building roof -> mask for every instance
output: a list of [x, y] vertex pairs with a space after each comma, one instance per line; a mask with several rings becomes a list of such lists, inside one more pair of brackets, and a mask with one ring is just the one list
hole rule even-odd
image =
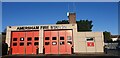
[[120, 38], [120, 35], [111, 35], [111, 38]]

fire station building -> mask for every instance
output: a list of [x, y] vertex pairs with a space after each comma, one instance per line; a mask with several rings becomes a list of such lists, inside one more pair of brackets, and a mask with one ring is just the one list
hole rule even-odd
[[10, 49], [11, 53], [12, 54], [65, 54], [82, 53], [103, 53], [104, 51], [104, 45], [103, 32], [77, 32], [77, 24], [75, 22], [75, 13], [69, 13], [68, 17], [69, 19], [70, 24], [63, 24], [47, 25], [31, 25], [15, 26], [9, 26], [7, 27], [6, 40], [6, 44], [7, 42]]

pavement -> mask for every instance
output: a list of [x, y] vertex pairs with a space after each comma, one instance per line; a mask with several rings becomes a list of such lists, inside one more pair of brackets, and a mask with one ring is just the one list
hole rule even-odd
[[40, 54], [36, 55], [31, 54], [29, 55], [8, 55], [1, 57], [4, 58], [60, 58], [58, 57], [63, 58], [73, 58], [71, 57], [80, 58], [106, 58], [104, 57], [112, 58], [110, 57], [115, 58], [120, 58], [120, 56], [119, 55], [115, 55], [103, 54], [66, 54], [62, 55], [58, 54], [54, 55], [51, 54], [51, 55]]
[[27, 55], [29, 54], [25, 55], [26, 54], [19, 55], [21, 54], [17, 55], [7, 55], [0, 57], [3, 58], [60, 58], [58, 57], [63, 58], [73, 58], [71, 57], [80, 58], [107, 58], [105, 57], [110, 58], [120, 58], [120, 52], [116, 50], [108, 50], [107, 54], [102, 53], [96, 54], [97, 53], [93, 54], [46, 54], [48, 55], [44, 54], [40, 54], [34, 55], [36, 54], [31, 54]]

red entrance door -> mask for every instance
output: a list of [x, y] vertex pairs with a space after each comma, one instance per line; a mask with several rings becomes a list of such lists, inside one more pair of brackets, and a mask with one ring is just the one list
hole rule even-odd
[[72, 45], [73, 41], [72, 40], [72, 30], [66, 30], [66, 36], [67, 40], [66, 38], [67, 42], [66, 46], [67, 54], [71, 54], [72, 50], [73, 43]]
[[32, 44], [33, 42], [33, 54], [37, 54], [39, 51], [39, 31], [33, 31]]
[[12, 32], [12, 40], [11, 44], [12, 42], [11, 46], [12, 50], [12, 54], [36, 54], [38, 52], [39, 38], [39, 31], [21, 31], [17, 32]]
[[19, 33], [17, 32], [13, 32], [11, 33], [12, 37], [11, 42], [12, 54], [18, 54], [19, 52], [18, 51], [19, 45], [18, 40], [19, 42]]
[[51, 54], [58, 54], [59, 50], [58, 52], [58, 43], [59, 45], [58, 38], [58, 31], [51, 31], [51, 45], [50, 43], [51, 47]]
[[26, 44], [27, 42], [26, 47], [26, 54], [33, 54], [33, 32], [31, 31], [27, 31], [26, 34]]
[[71, 49], [73, 45], [72, 42], [72, 30], [56, 30], [52, 31], [53, 30], [49, 31], [44, 31], [44, 42], [45, 54], [71, 54], [72, 50]]
[[66, 39], [65, 30], [61, 30], [60, 32], [59, 30], [59, 54], [66, 54]]
[[19, 51], [18, 50], [19, 54], [25, 54], [26, 47], [25, 49], [26, 44], [25, 40], [26, 36], [25, 38], [25, 32], [18, 32], [19, 34], [18, 40], [18, 44], [19, 48], [17, 48]]
[[50, 38], [51, 33], [50, 35], [51, 31], [44, 31], [44, 50], [45, 54], [51, 54], [50, 41], [51, 41]]

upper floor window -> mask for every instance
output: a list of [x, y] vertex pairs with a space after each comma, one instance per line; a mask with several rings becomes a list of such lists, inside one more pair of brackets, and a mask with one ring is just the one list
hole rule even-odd
[[87, 37], [86, 40], [89, 41], [94, 41], [94, 37]]

